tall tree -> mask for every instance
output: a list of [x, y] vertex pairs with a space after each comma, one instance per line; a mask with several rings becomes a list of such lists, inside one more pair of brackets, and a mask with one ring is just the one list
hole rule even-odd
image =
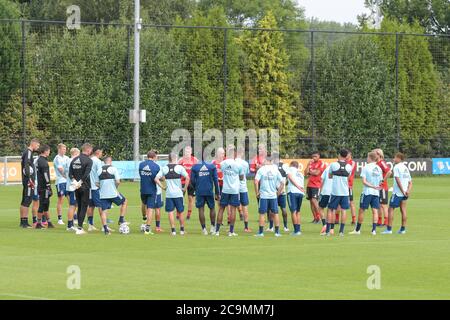
[[[245, 31], [239, 40], [245, 55], [242, 68], [242, 84], [244, 92], [244, 120], [248, 128], [272, 128], [279, 129], [281, 138], [280, 145], [284, 154], [294, 151], [299, 132], [296, 131], [297, 123], [296, 115], [300, 111], [293, 106], [299, 107], [298, 95], [289, 88], [289, 79], [290, 75], [287, 69], [289, 58], [283, 46], [283, 36], [282, 32], [262, 31]], [[277, 25], [274, 15], [270, 12], [257, 24], [259, 28], [275, 29]]]

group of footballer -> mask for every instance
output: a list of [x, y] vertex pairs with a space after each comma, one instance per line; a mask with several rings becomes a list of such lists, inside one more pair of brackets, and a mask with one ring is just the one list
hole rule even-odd
[[[245, 148], [229, 145], [226, 149], [220, 148], [216, 151], [215, 159], [210, 162], [194, 157], [190, 146], [185, 147], [181, 160], [176, 153], [169, 154], [168, 164], [162, 166], [158, 164], [158, 153], [154, 150], [147, 152], [147, 159], [139, 164], [142, 223], [141, 230], [146, 235], [163, 232], [161, 228], [161, 207], [165, 207], [170, 225], [170, 235], [177, 236], [176, 219], [179, 223], [179, 235], [185, 235], [184, 196], [188, 198], [186, 220], [190, 219], [194, 205], [198, 211], [202, 234], [219, 236], [225, 212], [227, 217], [228, 237], [236, 236], [235, 227], [237, 213], [244, 224], [244, 232], [253, 233], [249, 226], [249, 199], [247, 179], [251, 173], [254, 177], [254, 185], [259, 216], [257, 237], [264, 237], [264, 231], [273, 232], [276, 237], [281, 237], [279, 210], [282, 214], [284, 231], [289, 233], [287, 207], [290, 211], [293, 228], [292, 237], [301, 235], [301, 210], [303, 198], [309, 199], [314, 224], [322, 223], [321, 236], [333, 236], [335, 224], [339, 225], [339, 235], [343, 236], [347, 218], [347, 209], [351, 211], [353, 231], [348, 234], [360, 235], [365, 210], [371, 208], [373, 217], [371, 234], [376, 235], [378, 227], [386, 227], [382, 234], [392, 234], [394, 208], [400, 208], [402, 219], [399, 235], [406, 233], [407, 212], [406, 207], [412, 186], [411, 174], [404, 163], [405, 157], [401, 152], [394, 156], [394, 166], [392, 170], [385, 161], [383, 151], [377, 148], [367, 154], [367, 163], [362, 169], [361, 176], [363, 187], [357, 216], [353, 196], [353, 184], [356, 168], [350, 150], [343, 149], [339, 152], [338, 160], [328, 166], [320, 158], [319, 152], [314, 152], [302, 173], [299, 161], [291, 161], [289, 165], [282, 162], [278, 152], [273, 152], [269, 155], [264, 145], [258, 146], [258, 155], [249, 161], [245, 161]], [[58, 153], [53, 160], [56, 178], [58, 224], [63, 225], [62, 208], [65, 197], [69, 202], [67, 230], [79, 235], [85, 234], [84, 225], [86, 216], [89, 232], [98, 230], [94, 225], [94, 210], [98, 210], [105, 236], [112, 233], [108, 212], [114, 204], [120, 208], [119, 229], [128, 228], [128, 223], [125, 219], [128, 201], [118, 190], [120, 179], [119, 171], [114, 167], [110, 156], [104, 157], [102, 149], [85, 142], [80, 149], [70, 148], [70, 158], [66, 155], [67, 147], [62, 143], [57, 146]], [[49, 213], [50, 198], [53, 194], [50, 179], [49, 159], [51, 147], [40, 144], [39, 140], [33, 138], [21, 157], [23, 191], [20, 212], [20, 226], [24, 228], [54, 228]], [[391, 198], [388, 202], [388, 179], [392, 174], [394, 179]], [[205, 205], [209, 210], [210, 230], [206, 228]], [[32, 206], [33, 225], [28, 225], [29, 206]], [[305, 177], [309, 180], [305, 191], [304, 185]], [[155, 230], [151, 228], [155, 217]], [[39, 157], [32, 156], [36, 151]], [[266, 217], [269, 223], [266, 230]]]

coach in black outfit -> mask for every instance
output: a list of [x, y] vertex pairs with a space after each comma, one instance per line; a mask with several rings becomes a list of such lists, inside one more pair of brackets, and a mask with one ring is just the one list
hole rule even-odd
[[23, 190], [20, 211], [20, 227], [25, 228], [31, 228], [28, 222], [29, 208], [32, 202], [32, 197], [34, 192], [36, 175], [36, 169], [34, 164], [33, 153], [39, 149], [40, 143], [38, 139], [32, 139], [27, 149], [23, 153], [21, 159], [21, 166], [22, 180]]
[[78, 205], [78, 229], [77, 234], [83, 234], [84, 232], [83, 228], [82, 228], [89, 202], [89, 195], [91, 186], [90, 179], [90, 174], [93, 162], [90, 158], [91, 153], [92, 154], [93, 149], [92, 144], [86, 143], [82, 147], [82, 153], [71, 161], [69, 169], [69, 177], [73, 184], [74, 183], [78, 182], [78, 185], [76, 186], [75, 195]]
[[49, 210], [50, 202], [50, 197], [52, 196], [52, 192], [50, 180], [50, 170], [48, 162], [48, 158], [50, 154], [50, 147], [47, 145], [42, 145], [39, 150], [39, 157], [37, 161], [37, 187], [39, 198], [38, 218], [38, 222], [36, 228], [42, 228], [41, 220], [43, 215], [47, 218], [47, 224], [48, 228], [55, 228], [50, 220]]

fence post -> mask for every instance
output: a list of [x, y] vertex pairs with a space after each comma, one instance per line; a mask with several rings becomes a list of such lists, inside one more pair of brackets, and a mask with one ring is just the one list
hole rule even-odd
[[21, 80], [22, 108], [22, 145], [24, 149], [26, 146], [26, 77], [25, 54], [25, 47], [26, 43], [25, 36], [25, 22], [22, 18], [21, 21], [21, 34], [22, 38], [21, 55], [21, 64], [20, 62], [21, 68]]
[[315, 115], [316, 93], [315, 72], [315, 65], [314, 38], [314, 31], [311, 31], [311, 53], [310, 51], [311, 58], [310, 56], [311, 62], [311, 93], [312, 91], [311, 98], [311, 140], [313, 149], [314, 151], [316, 147], [315, 134]]
[[400, 51], [399, 44], [399, 37], [400, 37], [399, 33], [396, 33], [396, 38], [395, 59], [395, 102], [396, 124], [396, 148], [398, 152], [400, 149], [400, 126], [399, 105], [399, 49]]
[[223, 146], [225, 147], [226, 140], [225, 133], [225, 121], [226, 117], [227, 95], [227, 79], [228, 75], [227, 56], [227, 51], [228, 33], [228, 29], [224, 29], [224, 53], [223, 58], [224, 56], [223, 67], [223, 109], [222, 124]]

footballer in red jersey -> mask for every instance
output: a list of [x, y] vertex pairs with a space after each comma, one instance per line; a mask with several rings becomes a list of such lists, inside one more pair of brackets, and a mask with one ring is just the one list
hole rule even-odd
[[[192, 149], [190, 146], [186, 146], [184, 150], [184, 152], [183, 156], [178, 162], [178, 164], [183, 166], [187, 173], [189, 177], [191, 173], [192, 166], [198, 163], [198, 159], [194, 156], [192, 154]], [[188, 205], [187, 220], [189, 220], [192, 213], [193, 205], [194, 201], [195, 191], [194, 187], [190, 183], [187, 188], [188, 200]], [[185, 188], [185, 182], [187, 180], [183, 177], [181, 177], [181, 181], [183, 189]]]
[[352, 153], [349, 149], [349, 152], [347, 158], [347, 163], [351, 165], [352, 169], [351, 173], [348, 178], [349, 192], [350, 207], [352, 218], [352, 224], [353, 226], [356, 222], [356, 211], [354, 203], [353, 191], [353, 187], [354, 179], [356, 171], [356, 163], [354, 160], [353, 162]]
[[321, 219], [319, 206], [318, 201], [322, 180], [321, 176], [323, 172], [326, 168], [326, 164], [320, 160], [320, 152], [312, 152], [311, 159], [306, 166], [304, 173], [304, 176], [309, 178], [307, 186], [307, 198], [310, 202], [311, 210], [314, 218], [313, 223], [319, 223]]
[[250, 172], [254, 174], [258, 171], [258, 169], [264, 165], [265, 159], [267, 155], [267, 150], [264, 144], [260, 144], [258, 147], [258, 155], [251, 159], [250, 164]]
[[384, 225], [388, 225], [388, 185], [387, 180], [392, 175], [392, 171], [387, 163], [384, 159], [384, 154], [381, 148], [372, 150], [377, 154], [378, 158], [377, 159], [377, 164], [381, 169], [383, 173], [383, 181], [381, 185], [382, 189], [380, 191], [380, 202], [381, 204], [380, 209], [380, 213], [378, 219], [378, 226], [383, 226], [382, 219], [384, 215]]

